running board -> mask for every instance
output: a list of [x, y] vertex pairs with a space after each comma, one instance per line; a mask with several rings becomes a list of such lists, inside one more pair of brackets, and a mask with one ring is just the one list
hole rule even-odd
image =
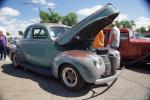
[[32, 64], [28, 63], [21, 63], [20, 65], [25, 68], [38, 73], [44, 75], [49, 76], [53, 76], [51, 68], [48, 67], [36, 66]]

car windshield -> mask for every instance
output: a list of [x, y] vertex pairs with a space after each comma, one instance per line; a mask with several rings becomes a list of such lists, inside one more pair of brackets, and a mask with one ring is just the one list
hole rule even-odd
[[55, 40], [61, 36], [67, 31], [71, 28], [67, 27], [50, 27], [50, 35], [52, 40]]
[[143, 34], [138, 32], [130, 31], [130, 37], [133, 38], [138, 38], [143, 37]]

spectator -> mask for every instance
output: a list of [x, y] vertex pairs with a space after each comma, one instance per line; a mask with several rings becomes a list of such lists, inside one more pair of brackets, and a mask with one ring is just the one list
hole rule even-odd
[[120, 42], [120, 31], [118, 27], [117, 27], [115, 22], [112, 23], [112, 27], [109, 37], [109, 41], [107, 46], [109, 47], [117, 50], [119, 48]]
[[5, 58], [3, 59], [6, 59], [6, 53], [7, 43], [6, 36], [2, 33], [4, 32], [0, 31], [0, 44], [1, 48], [0, 46], [1, 51], [0, 49], [1, 59]]
[[99, 48], [104, 47], [104, 35], [103, 31], [100, 31], [96, 36], [94, 40], [93, 45], [92, 47], [95, 48]]

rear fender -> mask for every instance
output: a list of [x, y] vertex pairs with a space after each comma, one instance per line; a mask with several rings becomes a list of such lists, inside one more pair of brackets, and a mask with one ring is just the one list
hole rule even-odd
[[18, 63], [25, 62], [25, 58], [20, 47], [18, 46], [16, 46], [16, 49], [13, 54], [15, 54], [17, 58], [17, 61], [20, 62]]

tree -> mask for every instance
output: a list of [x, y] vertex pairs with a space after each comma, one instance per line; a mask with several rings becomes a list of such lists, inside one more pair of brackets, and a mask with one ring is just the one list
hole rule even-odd
[[40, 18], [42, 23], [48, 23], [49, 21], [49, 14], [47, 12], [41, 11], [40, 12]]
[[116, 26], [120, 28], [121, 28], [121, 23], [117, 20], [118, 21], [114, 21], [116, 22]]
[[18, 33], [21, 37], [23, 34], [23, 32], [22, 31], [18, 31]]
[[59, 23], [60, 22], [62, 17], [57, 13], [53, 11], [50, 9], [49, 10], [49, 22], [52, 23]]
[[72, 26], [78, 22], [77, 19], [77, 15], [75, 13], [71, 12], [70, 13], [62, 18], [62, 24], [70, 26]]
[[131, 30], [131, 25], [129, 21], [123, 20], [120, 22], [124, 29], [125, 28], [130, 28]]
[[150, 33], [150, 26], [148, 26], [148, 30]]
[[130, 21], [131, 27], [132, 30], [133, 26], [136, 26], [135, 22], [132, 20]]
[[6, 32], [6, 35], [9, 36], [11, 34], [8, 32]]
[[142, 33], [146, 31], [146, 28], [142, 26], [143, 27], [141, 27], [135, 30]]
[[129, 21], [127, 20], [124, 20], [120, 21], [116, 21], [116, 23], [117, 27], [122, 28], [120, 27], [132, 29], [133, 27], [134, 25], [135, 27], [135, 24], [133, 20]]
[[48, 12], [42, 11], [40, 11], [40, 18], [42, 21], [40, 22], [45, 23], [59, 23], [61, 20], [61, 16], [57, 13], [55, 12], [50, 9], [48, 9]]

